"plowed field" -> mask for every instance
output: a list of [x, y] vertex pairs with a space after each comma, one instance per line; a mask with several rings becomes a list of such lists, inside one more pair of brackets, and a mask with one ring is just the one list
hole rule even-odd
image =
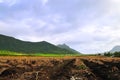
[[120, 80], [120, 58], [113, 58], [105, 57], [95, 56], [91, 56], [73, 57], [36, 57], [12, 56], [0, 56], [0, 80]]

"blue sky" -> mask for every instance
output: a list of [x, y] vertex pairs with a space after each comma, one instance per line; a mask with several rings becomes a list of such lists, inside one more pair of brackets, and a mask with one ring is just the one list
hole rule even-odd
[[108, 51], [113, 47], [116, 45], [120, 45], [120, 0], [0, 0], [0, 34], [2, 34], [15, 37], [16, 38], [27, 41], [34, 41], [32, 42], [40, 41], [44, 41], [44, 40], [57, 45], [57, 44], [61, 44], [65, 43], [71, 47], [83, 53], [94, 53]]

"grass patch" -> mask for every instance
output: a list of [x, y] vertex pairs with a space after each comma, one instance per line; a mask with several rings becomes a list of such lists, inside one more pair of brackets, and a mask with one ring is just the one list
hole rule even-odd
[[26, 53], [21, 53], [8, 51], [0, 51], [0, 56], [37, 56], [50, 57], [58, 57], [71, 56], [80, 56], [80, 54], [57, 54], [53, 53], [55, 54], [51, 53], [28, 53], [30, 54]]
[[78, 65], [80, 66], [76, 66], [76, 69], [80, 70], [84, 70], [88, 68], [84, 65]]

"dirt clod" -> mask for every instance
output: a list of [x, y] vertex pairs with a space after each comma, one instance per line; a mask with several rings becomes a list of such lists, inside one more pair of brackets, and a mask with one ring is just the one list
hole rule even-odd
[[57, 57], [52, 58], [44, 57], [11, 57], [3, 56], [5, 57], [0, 57], [0, 80], [120, 80], [120, 60], [119, 58], [115, 58], [101, 57], [97, 56], [79, 57], [65, 57], [61, 58]]

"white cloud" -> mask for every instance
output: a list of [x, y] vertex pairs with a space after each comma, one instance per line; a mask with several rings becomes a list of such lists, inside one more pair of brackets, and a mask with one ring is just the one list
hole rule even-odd
[[50, 0], [40, 0], [42, 1], [42, 5], [45, 6], [48, 2]]
[[[62, 0], [61, 4], [63, 4], [64, 3], [64, 5], [58, 5], [54, 3], [59, 3], [51, 0], [45, 0], [37, 1], [32, 3], [32, 1], [24, 3], [24, 1], [21, 1], [21, 4], [11, 7], [11, 5], [13, 5], [20, 0], [0, 0], [0, 3], [8, 4], [10, 7], [6, 8], [8, 9], [3, 10], [3, 18], [4, 18], [5, 15], [5, 21], [4, 19], [0, 18], [0, 33], [7, 35], [13, 36], [20, 39], [30, 41], [41, 41], [45, 40], [52, 43], [57, 44], [62, 43], [66, 43], [75, 49], [85, 53], [89, 53], [102, 52], [110, 50], [113, 46], [118, 45], [120, 44], [120, 33], [119, 35], [120, 29], [120, 22], [119, 24], [120, 18], [120, 1], [118, 0], [101, 0], [97, 2], [97, 1], [89, 3], [87, 1], [89, 0], [83, 1], [85, 0], [78, 2], [80, 1], [73, 1], [66, 0], [65, 3], [64, 2], [64, 0]], [[54, 8], [53, 10], [54, 6], [46, 5], [48, 4], [55, 5], [55, 10]], [[42, 3], [43, 8], [38, 2], [42, 2]], [[68, 4], [67, 5], [67, 1], [69, 1], [70, 4]], [[21, 5], [22, 7], [24, 9], [21, 9]], [[84, 5], [79, 5], [79, 4], [83, 4]], [[51, 3], [47, 2], [51, 1]], [[74, 2], [74, 6], [73, 4], [72, 2]], [[14, 16], [14, 18], [12, 17], [10, 16]], [[96, 3], [95, 4], [95, 5], [92, 4]], [[68, 8], [70, 7], [71, 9]]]
[[11, 36], [15, 36], [16, 37], [18, 35], [24, 35], [25, 33], [28, 34], [26, 33], [31, 32], [31, 29], [29, 28], [30, 27], [20, 22], [15, 21], [11, 21], [9, 22], [0, 22], [1, 23], [2, 23], [0, 27], [2, 28], [0, 30], [2, 34], [5, 34]]
[[0, 0], [0, 4], [1, 3], [5, 0]]
[[10, 6], [14, 5], [14, 4], [18, 1], [20, 0], [0, 0], [0, 3], [4, 3]]

